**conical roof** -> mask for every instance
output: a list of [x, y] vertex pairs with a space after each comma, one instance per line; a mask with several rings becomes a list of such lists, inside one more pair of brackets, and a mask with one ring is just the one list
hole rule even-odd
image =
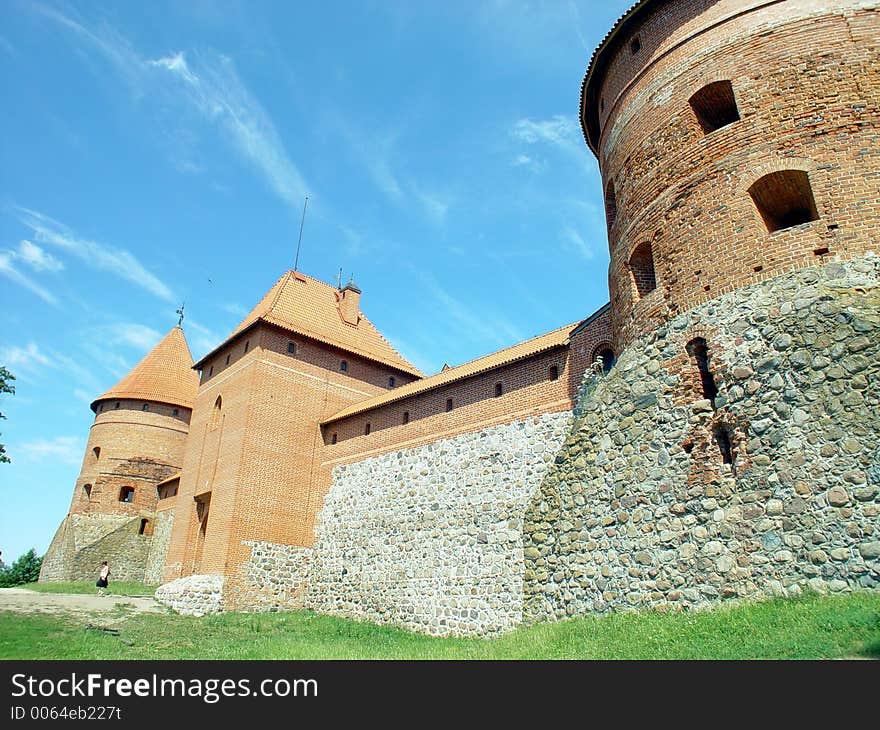
[[[338, 305], [340, 293], [335, 287], [295, 271], [288, 271], [280, 277], [268, 292], [231, 334], [226, 343], [257, 322], [262, 321], [389, 366], [401, 371], [421, 377], [422, 373], [398, 353], [367, 318], [360, 311], [358, 324], [347, 323], [340, 314]], [[195, 367], [199, 367], [224, 346], [225, 342], [203, 357]]]
[[92, 410], [96, 410], [96, 406], [101, 400], [126, 398], [152, 401], [192, 408], [198, 388], [198, 376], [193, 369], [193, 359], [183, 332], [179, 326], [175, 326], [129, 373], [112, 388], [91, 404]]

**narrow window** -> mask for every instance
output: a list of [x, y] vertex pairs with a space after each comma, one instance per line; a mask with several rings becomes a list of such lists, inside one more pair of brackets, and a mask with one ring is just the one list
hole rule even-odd
[[453, 400], [450, 398], [446, 400], [446, 406], [445, 408], [446, 412], [451, 412], [453, 409]]
[[250, 340], [246, 341], [244, 348], [244, 351], [245, 355], [248, 351], [249, 349], [249, 341]]
[[402, 423], [405, 425], [409, 423], [410, 419], [410, 412], [408, 411], [404, 411], [403, 414], [402, 419]]
[[150, 526], [150, 522], [147, 518], [142, 518], [140, 522], [138, 533], [140, 535], [148, 536], [152, 534], [152, 530]]
[[614, 180], [608, 182], [605, 191], [605, 210], [608, 230], [610, 231], [614, 225], [617, 213], [617, 207]]
[[335, 431], [331, 437], [331, 444], [336, 444], [338, 440], [338, 435]]
[[92, 485], [90, 484], [86, 484], [83, 486], [83, 490], [88, 500], [90, 497], [92, 489]]
[[364, 434], [368, 436], [371, 432], [371, 423], [369, 422], [368, 421], [365, 425]]
[[114, 408], [117, 409], [121, 408], [120, 407], [120, 402], [116, 400]]
[[287, 352], [290, 354], [295, 354], [296, 352], [296, 347], [295, 343], [291, 341], [292, 342], [288, 342], [287, 347]]
[[799, 170], [785, 170], [765, 175], [752, 184], [748, 191], [769, 232], [774, 232], [818, 219], [818, 214], [808, 176], [806, 172]]
[[714, 433], [717, 444], [722, 457], [722, 463], [729, 464], [733, 464], [733, 458], [730, 434], [728, 426], [722, 424], [714, 427]]
[[640, 51], [641, 47], [641, 43], [640, 36], [636, 35], [630, 42], [630, 48], [632, 55], [636, 55]]
[[99, 460], [101, 452], [101, 448], [97, 446], [93, 448], [93, 453], [95, 460]]
[[142, 406], [142, 411], [149, 411], [149, 405], [148, 403], [144, 403]]
[[178, 417], [179, 413], [179, 409], [175, 408], [172, 411], [172, 417]]
[[222, 411], [222, 396], [218, 395], [213, 408], [210, 423], [210, 430], [215, 430], [219, 424]]
[[103, 404], [99, 405], [98, 411], [99, 413], [103, 411]]
[[604, 112], [605, 106], [605, 100], [603, 96], [600, 100], [600, 112]]
[[227, 354], [225, 364], [228, 365], [229, 365], [231, 354]]
[[390, 388], [394, 388], [395, 386], [395, 379], [393, 376], [388, 378], [388, 387]]
[[503, 384], [499, 382], [495, 384], [495, 394], [494, 392], [495, 397], [501, 397], [503, 394]]
[[686, 346], [686, 350], [696, 365], [699, 373], [703, 395], [704, 398], [710, 400], [713, 406], [718, 390], [709, 366], [709, 354], [706, 339], [699, 337], [690, 341]]
[[213, 373], [213, 366], [214, 365], [210, 366], [208, 378], [212, 377]]
[[345, 372], [347, 372], [348, 368], [348, 364], [347, 361], [343, 360], [340, 363], [340, 371]]
[[119, 502], [131, 503], [133, 500], [134, 488], [130, 486], [124, 486], [120, 488], [119, 497]]
[[554, 365], [549, 368], [548, 375], [549, 379], [554, 381], [559, 379], [559, 370], [558, 366]]
[[645, 242], [636, 247], [630, 258], [629, 267], [639, 298], [643, 297], [647, 294], [656, 289], [656, 281], [652, 248], [650, 243]]
[[740, 120], [739, 114], [731, 82], [727, 80], [722, 80], [704, 86], [689, 99], [689, 103], [704, 133], [708, 134], [727, 125]]
[[614, 352], [611, 348], [605, 347], [598, 352], [598, 357], [602, 362], [602, 368], [604, 373], [610, 372], [616, 360]]

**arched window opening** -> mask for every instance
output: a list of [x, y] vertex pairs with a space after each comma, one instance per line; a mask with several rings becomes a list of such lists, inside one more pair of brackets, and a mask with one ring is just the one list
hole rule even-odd
[[133, 500], [134, 488], [130, 486], [124, 486], [120, 488], [119, 497], [119, 502], [131, 503]]
[[120, 407], [120, 402], [118, 401], [116, 401], [114, 407], [114, 409], [119, 409]]
[[699, 90], [689, 99], [689, 103], [704, 133], [708, 134], [727, 125], [740, 120], [740, 116], [738, 110], [731, 82], [727, 79], [706, 85]]
[[394, 388], [396, 383], [395, 377], [391, 376], [388, 379], [388, 387], [390, 388]]
[[218, 395], [214, 404], [210, 421], [210, 429], [215, 430], [218, 426], [220, 422], [222, 410], [222, 396]]
[[631, 55], [635, 55], [640, 51], [642, 46], [640, 36], [636, 34], [630, 42]]
[[343, 372], [347, 372], [348, 368], [348, 364], [347, 361], [343, 360], [340, 363], [340, 371]]
[[605, 208], [608, 231], [610, 232], [616, 220], [617, 208], [615, 189], [613, 180], [608, 182], [605, 191]]
[[296, 352], [296, 345], [294, 342], [290, 341], [287, 345], [287, 350], [288, 354], [295, 354]]
[[652, 248], [651, 244], [647, 242], [642, 242], [633, 252], [629, 261], [629, 267], [634, 284], [639, 298], [643, 297], [656, 289], [656, 280]]
[[698, 337], [687, 343], [686, 348], [688, 354], [694, 362], [698, 369], [702, 388], [703, 397], [711, 401], [713, 406], [716, 397], [719, 392], [709, 365], [709, 354], [706, 340], [702, 337]]
[[716, 442], [722, 457], [722, 463], [727, 464], [733, 464], [734, 460], [732, 448], [732, 442], [729, 427], [723, 424], [719, 424], [713, 429]]
[[408, 411], [404, 411], [403, 413], [402, 420], [402, 424], [405, 425], [409, 423], [410, 419], [410, 412]]
[[760, 178], [751, 185], [748, 191], [769, 232], [774, 232], [812, 221], [819, 218], [808, 175], [804, 170], [785, 170], [768, 174]]
[[89, 499], [90, 499], [92, 489], [92, 485], [90, 484], [86, 484], [84, 485], [83, 486], [83, 490], [88, 500]]
[[176, 417], [175, 418], [179, 416], [179, 410], [178, 408], [174, 408], [172, 411], [172, 417]]
[[558, 366], [554, 365], [549, 368], [548, 375], [549, 380], [553, 381], [558, 380], [559, 376], [559, 370]]
[[92, 451], [93, 451], [94, 458], [96, 461], [100, 459], [101, 449], [101, 448], [97, 446], [95, 447], [94, 447]]
[[503, 383], [499, 382], [495, 384], [495, 389], [494, 396], [497, 397], [501, 397], [503, 394]]
[[153, 533], [153, 527], [151, 521], [145, 518], [141, 518], [138, 533], [140, 535], [147, 536], [151, 536]]
[[595, 359], [601, 360], [602, 364], [602, 371], [607, 374], [613, 367], [616, 361], [615, 353], [612, 348], [605, 346], [607, 347], [601, 347], [597, 353]]
[[148, 403], [144, 403], [142, 406], [142, 411], [145, 411], [143, 412], [149, 411], [149, 405]]

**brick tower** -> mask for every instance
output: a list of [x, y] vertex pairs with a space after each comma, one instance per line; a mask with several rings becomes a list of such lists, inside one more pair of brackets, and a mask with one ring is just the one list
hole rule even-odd
[[259, 557], [268, 551], [287, 560], [296, 571], [300, 553], [314, 542], [314, 520], [330, 481], [329, 469], [320, 467], [321, 421], [348, 405], [421, 377], [421, 373], [399, 355], [359, 309], [361, 292], [353, 281], [340, 290], [294, 271], [286, 271], [225, 342], [194, 364], [201, 376], [186, 450], [164, 580], [193, 576], [210, 576], [214, 586], [222, 586], [223, 606], [260, 604]]
[[82, 467], [74, 489], [69, 513], [60, 526], [44, 559], [40, 580], [49, 581], [90, 579], [95, 576], [102, 560], [110, 561], [113, 577], [119, 580], [158, 582], [167, 541], [161, 539], [170, 529], [170, 500], [165, 500], [165, 509], [158, 512], [160, 484], [173, 489], [173, 478], [179, 474], [198, 380], [192, 369], [193, 361], [182, 329], [177, 325], [121, 381], [91, 404], [95, 419], [90, 431]]
[[609, 281], [616, 349], [682, 312], [725, 293], [803, 267], [855, 258], [876, 249], [880, 226], [880, 149], [876, 138], [880, 112], [876, 3], [860, 0], [819, 3], [802, 0], [654, 0], [639, 2], [617, 23], [593, 55], [582, 87], [580, 113], [585, 140], [598, 159], [602, 175], [611, 259]]

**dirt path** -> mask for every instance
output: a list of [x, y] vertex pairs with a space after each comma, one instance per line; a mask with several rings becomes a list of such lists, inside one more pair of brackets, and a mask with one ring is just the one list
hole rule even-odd
[[2, 588], [0, 592], [0, 611], [11, 611], [25, 613], [64, 613], [85, 621], [96, 620], [118, 622], [138, 613], [149, 612], [165, 612], [165, 608], [151, 597], [137, 597], [113, 595], [102, 596], [83, 594], [42, 593], [18, 588]]

